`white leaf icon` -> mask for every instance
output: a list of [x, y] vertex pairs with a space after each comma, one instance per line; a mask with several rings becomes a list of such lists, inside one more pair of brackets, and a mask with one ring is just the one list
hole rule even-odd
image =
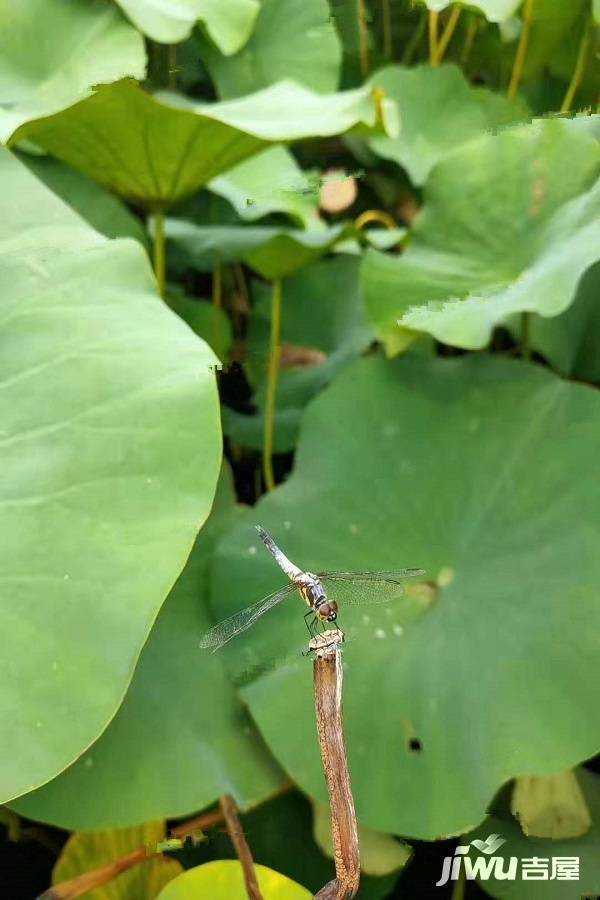
[[492, 854], [507, 841], [496, 834], [492, 834], [484, 841], [477, 839], [474, 840], [470, 843], [480, 851], [487, 854]]

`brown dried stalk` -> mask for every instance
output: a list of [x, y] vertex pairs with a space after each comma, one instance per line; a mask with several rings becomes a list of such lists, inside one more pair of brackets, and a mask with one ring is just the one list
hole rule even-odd
[[210, 812], [204, 813], [191, 819], [185, 821], [169, 829], [169, 836], [175, 838], [184, 838], [192, 834], [197, 831], [205, 831], [219, 823], [223, 822], [223, 813], [221, 809], [216, 809]]
[[[123, 872], [143, 862], [163, 856], [161, 852], [149, 853], [147, 847], [143, 846], [105, 865], [53, 886], [39, 896], [36, 900], [74, 900], [97, 888], [107, 884]], [[170, 834], [174, 837], [184, 837], [198, 830], [207, 829], [222, 821], [224, 816], [221, 810], [216, 810], [194, 818], [171, 829]]]
[[263, 900], [255, 872], [253, 858], [239, 819], [237, 807], [231, 795], [223, 795], [220, 799], [220, 807], [233, 845], [242, 867], [246, 889], [249, 900]]
[[[108, 883], [124, 871], [144, 861], [164, 855], [160, 853], [149, 853], [147, 847], [142, 847], [101, 867], [84, 873], [72, 879], [53, 886], [37, 898], [37, 900], [74, 900], [92, 890]], [[221, 808], [202, 814], [177, 825], [169, 830], [170, 837], [183, 838], [198, 831], [205, 831], [224, 821], [224, 815]], [[278, 790], [271, 795], [271, 799], [286, 793], [292, 788], [291, 782], [287, 781]]]
[[315, 705], [318, 735], [323, 766], [329, 795], [336, 878], [324, 886], [315, 896], [315, 900], [349, 900], [355, 896], [359, 888], [360, 866], [357, 825], [348, 769], [343, 729], [342, 687], [343, 679], [340, 644], [344, 640], [342, 632], [331, 630], [312, 640], [309, 648], [315, 653], [313, 668]]
[[141, 847], [114, 861], [96, 869], [82, 874], [52, 887], [39, 896], [36, 900], [73, 900], [109, 882], [123, 872], [141, 862], [162, 856], [161, 853], [148, 854], [146, 847]]

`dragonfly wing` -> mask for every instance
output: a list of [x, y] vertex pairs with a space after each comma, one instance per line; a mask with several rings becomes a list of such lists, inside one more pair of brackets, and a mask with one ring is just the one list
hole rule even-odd
[[424, 575], [424, 569], [403, 569], [402, 570], [378, 572], [335, 572], [318, 574], [319, 579], [323, 582], [330, 598], [345, 606], [376, 605], [389, 602], [402, 596], [403, 592], [402, 580], [406, 577]]
[[204, 636], [200, 642], [200, 647], [204, 649], [210, 649], [214, 652], [234, 637], [247, 629], [253, 624], [264, 614], [280, 602], [295, 592], [297, 588], [295, 584], [290, 584], [265, 597], [257, 603], [236, 613], [212, 627]]
[[317, 573], [317, 577], [321, 580], [342, 581], [349, 581], [359, 583], [378, 581], [382, 581], [394, 583], [400, 583], [405, 577], [421, 576], [425, 574], [425, 570], [421, 568], [404, 568], [404, 569], [385, 571], [330, 572]]

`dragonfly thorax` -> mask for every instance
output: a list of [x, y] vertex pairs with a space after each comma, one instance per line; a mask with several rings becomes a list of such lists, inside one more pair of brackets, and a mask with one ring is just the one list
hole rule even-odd
[[329, 601], [323, 585], [319, 578], [313, 574], [308, 572], [304, 572], [297, 578], [297, 584], [301, 594], [307, 605], [313, 609], [316, 615], [320, 620], [331, 622], [335, 621], [337, 616], [337, 604], [333, 601]]

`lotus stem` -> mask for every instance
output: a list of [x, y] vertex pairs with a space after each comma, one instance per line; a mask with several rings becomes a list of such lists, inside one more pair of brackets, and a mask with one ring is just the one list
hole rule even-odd
[[419, 22], [406, 46], [402, 55], [402, 65], [408, 65], [411, 63], [418, 46], [422, 39], [424, 34], [428, 19], [428, 13], [423, 9]]
[[437, 51], [437, 65], [441, 65], [446, 51], [454, 34], [462, 9], [460, 6], [454, 6], [451, 11], [440, 40], [439, 41]]
[[242, 867], [246, 890], [249, 900], [263, 900], [255, 871], [253, 858], [239, 819], [237, 807], [231, 795], [223, 795], [219, 801], [228, 832]]
[[360, 230], [370, 222], [374, 221], [382, 224], [389, 229], [393, 229], [397, 227], [397, 224], [390, 214], [382, 210], [373, 209], [362, 212], [355, 220], [355, 227]]
[[383, 41], [383, 50], [384, 56], [388, 59], [392, 59], [392, 34], [391, 15], [390, 0], [382, 0], [382, 19]]
[[[73, 878], [55, 885], [39, 896], [37, 900], [75, 900], [93, 890], [109, 883], [123, 872], [145, 861], [162, 856], [161, 852], [152, 852], [147, 846], [143, 846], [105, 865], [83, 873]], [[210, 828], [223, 821], [223, 813], [218, 810], [206, 813], [171, 829], [170, 834], [174, 837], [183, 837], [196, 831]]]
[[166, 264], [164, 217], [164, 210], [156, 210], [153, 219], [153, 262], [154, 270], [160, 295], [164, 300], [165, 294]]
[[[109, 883], [121, 873], [149, 859], [162, 856], [160, 852], [154, 853], [148, 846], [143, 846], [105, 865], [53, 886], [37, 898], [37, 900], [74, 900], [94, 889]], [[169, 830], [169, 837], [182, 839], [199, 831], [206, 831], [224, 821], [224, 814], [222, 808], [217, 808], [176, 825]], [[290, 791], [293, 786], [291, 782], [286, 782], [268, 799], [273, 799]]]
[[367, 26], [365, 0], [357, 0], [357, 15], [359, 39], [360, 68], [362, 77], [366, 78], [369, 73], [368, 35], [368, 30]]
[[479, 28], [479, 20], [475, 14], [471, 13], [469, 19], [465, 35], [465, 38], [462, 50], [460, 56], [460, 64], [463, 69], [465, 69], [471, 55], [475, 40], [476, 35]]
[[332, 631], [318, 637], [325, 639], [330, 634], [328, 641], [324, 640], [320, 649], [311, 648], [315, 653], [313, 665], [314, 693], [317, 728], [322, 761], [329, 797], [336, 878], [322, 888], [315, 896], [315, 900], [343, 899], [355, 897], [360, 881], [360, 865], [357, 823], [350, 781], [343, 730], [343, 707], [342, 703], [343, 671], [339, 641], [343, 639], [343, 633]]
[[222, 267], [220, 262], [217, 258], [213, 267], [212, 284], [212, 326], [213, 348], [221, 361], [223, 357], [221, 343], [221, 321], [222, 299]]
[[429, 10], [428, 13], [429, 50], [429, 62], [432, 67], [436, 67], [438, 64], [438, 37], [439, 13], [435, 11]]
[[523, 359], [530, 360], [531, 356], [531, 313], [526, 311], [521, 313], [521, 339], [520, 343], [521, 355]]
[[451, 900], [464, 900], [466, 884], [465, 880], [464, 871], [462, 867], [461, 868], [459, 877], [454, 886], [451, 897]]
[[270, 343], [267, 376], [263, 449], [263, 473], [266, 491], [274, 490], [275, 484], [272, 461], [273, 447], [274, 424], [276, 405], [277, 386], [281, 348], [280, 344], [281, 326], [281, 312], [282, 282], [278, 278], [272, 282], [270, 337]]
[[521, 80], [526, 56], [527, 52], [532, 21], [535, 0], [525, 0], [522, 29], [516, 53], [507, 94], [511, 100], [516, 96]]
[[168, 47], [168, 60], [167, 81], [167, 85], [170, 90], [176, 90], [177, 86], [177, 45], [171, 43]]
[[590, 18], [585, 26], [581, 40], [575, 67], [571, 80], [561, 106], [560, 113], [567, 113], [571, 108], [580, 85], [586, 66], [591, 37], [593, 29], [593, 24]]

